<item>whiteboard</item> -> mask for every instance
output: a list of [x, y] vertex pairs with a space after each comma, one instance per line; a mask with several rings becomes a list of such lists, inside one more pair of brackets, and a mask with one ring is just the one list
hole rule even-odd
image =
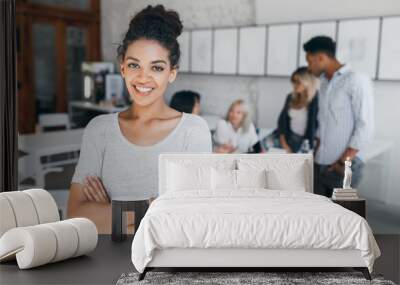
[[316, 36], [327, 36], [331, 38], [335, 41], [336, 37], [336, 22], [332, 21], [333, 22], [321, 22], [307, 23], [301, 24], [301, 32], [299, 50], [299, 66], [308, 66], [305, 58], [305, 53], [303, 49], [303, 44], [312, 38]]
[[264, 26], [262, 27], [251, 27], [241, 28], [239, 34], [239, 74], [248, 75], [264, 75], [265, 71], [265, 63], [266, 33], [266, 27]]
[[199, 30], [197, 31], [193, 31], [191, 35], [192, 36], [191, 49], [191, 71], [194, 72], [207, 73], [211, 73], [212, 59], [212, 30]]
[[339, 21], [337, 48], [337, 57], [339, 61], [350, 64], [353, 70], [366, 74], [372, 78], [376, 77], [377, 60], [379, 37], [379, 18], [372, 19]]
[[390, 80], [400, 80], [400, 17], [394, 17], [392, 18], [384, 18], [382, 22], [381, 48], [380, 50], [379, 79]]
[[179, 62], [179, 71], [181, 71], [186, 72], [190, 70], [189, 68], [190, 58], [190, 32], [188, 31], [184, 31], [178, 38], [179, 47], [181, 51], [181, 56]]
[[214, 31], [214, 52], [213, 57], [214, 61], [213, 68], [214, 73], [221, 74], [235, 74], [237, 69], [237, 51], [238, 29], [219, 29]]
[[190, 32], [186, 31], [183, 31], [181, 35], [178, 38], [178, 42], [180, 46], [181, 56], [180, 55], [179, 71], [187, 72], [191, 69], [189, 69], [190, 49]]
[[299, 24], [292, 24], [288, 25], [283, 25], [269, 26], [268, 36], [267, 75], [282, 76], [290, 76], [297, 67], [298, 36], [299, 30]]

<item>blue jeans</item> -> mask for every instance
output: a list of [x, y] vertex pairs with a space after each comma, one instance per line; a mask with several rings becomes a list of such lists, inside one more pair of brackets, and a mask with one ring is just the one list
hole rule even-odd
[[[334, 188], [342, 188], [343, 185], [344, 173], [338, 173], [334, 170], [330, 171], [328, 170], [331, 165], [323, 165], [314, 163], [314, 193], [328, 197], [331, 197]], [[356, 157], [352, 161], [352, 178], [351, 187], [356, 188], [359, 184], [361, 180], [362, 176], [364, 165], [360, 158]]]
[[291, 132], [286, 138], [286, 140], [291, 149], [294, 153], [297, 153], [300, 149], [304, 139], [304, 137], [296, 134], [296, 133]]
[[[285, 136], [286, 141], [289, 146], [294, 153], [298, 152], [300, 149], [304, 139], [304, 137], [291, 132], [290, 134], [286, 135]], [[275, 133], [274, 132], [273, 139], [273, 146], [276, 147], [283, 148], [283, 147], [280, 142], [280, 138], [279, 134]]]

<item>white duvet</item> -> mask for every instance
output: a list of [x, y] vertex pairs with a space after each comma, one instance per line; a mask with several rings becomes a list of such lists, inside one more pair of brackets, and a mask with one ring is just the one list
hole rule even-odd
[[325, 197], [309, 193], [296, 191], [283, 191], [259, 189], [242, 189], [238, 191], [221, 191], [217, 193], [193, 191], [169, 192], [159, 197], [153, 202], [141, 223], [134, 238], [132, 246], [132, 261], [136, 269], [141, 273], [152, 258], [155, 249], [175, 248], [264, 248], [339, 249], [359, 249], [367, 267], [372, 272], [374, 260], [380, 256], [380, 252], [369, 226], [365, 219], [354, 213], [334, 203]]

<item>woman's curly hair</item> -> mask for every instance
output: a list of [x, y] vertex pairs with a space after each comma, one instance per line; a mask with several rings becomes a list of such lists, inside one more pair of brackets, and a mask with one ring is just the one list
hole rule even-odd
[[130, 22], [129, 27], [122, 42], [119, 46], [117, 51], [120, 62], [124, 59], [128, 46], [136, 40], [141, 39], [156, 40], [165, 48], [169, 51], [169, 59], [172, 67], [177, 69], [180, 56], [180, 48], [177, 39], [181, 33], [183, 27], [178, 12], [171, 10], [166, 11], [163, 5], [159, 5], [153, 6], [149, 5], [133, 17]]

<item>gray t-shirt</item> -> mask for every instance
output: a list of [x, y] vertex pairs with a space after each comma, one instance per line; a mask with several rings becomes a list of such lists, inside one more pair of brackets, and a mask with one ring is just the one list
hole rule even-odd
[[84, 132], [79, 160], [73, 177], [72, 182], [83, 184], [86, 176], [91, 175], [100, 177], [110, 198], [117, 197], [156, 197], [158, 193], [158, 157], [160, 153], [175, 152], [205, 152], [210, 153], [212, 149], [211, 135], [207, 123], [199, 116], [183, 113], [181, 120], [175, 128], [166, 138], [152, 146], [141, 146], [133, 144], [121, 132], [118, 121], [118, 113], [96, 116], [87, 126]]

